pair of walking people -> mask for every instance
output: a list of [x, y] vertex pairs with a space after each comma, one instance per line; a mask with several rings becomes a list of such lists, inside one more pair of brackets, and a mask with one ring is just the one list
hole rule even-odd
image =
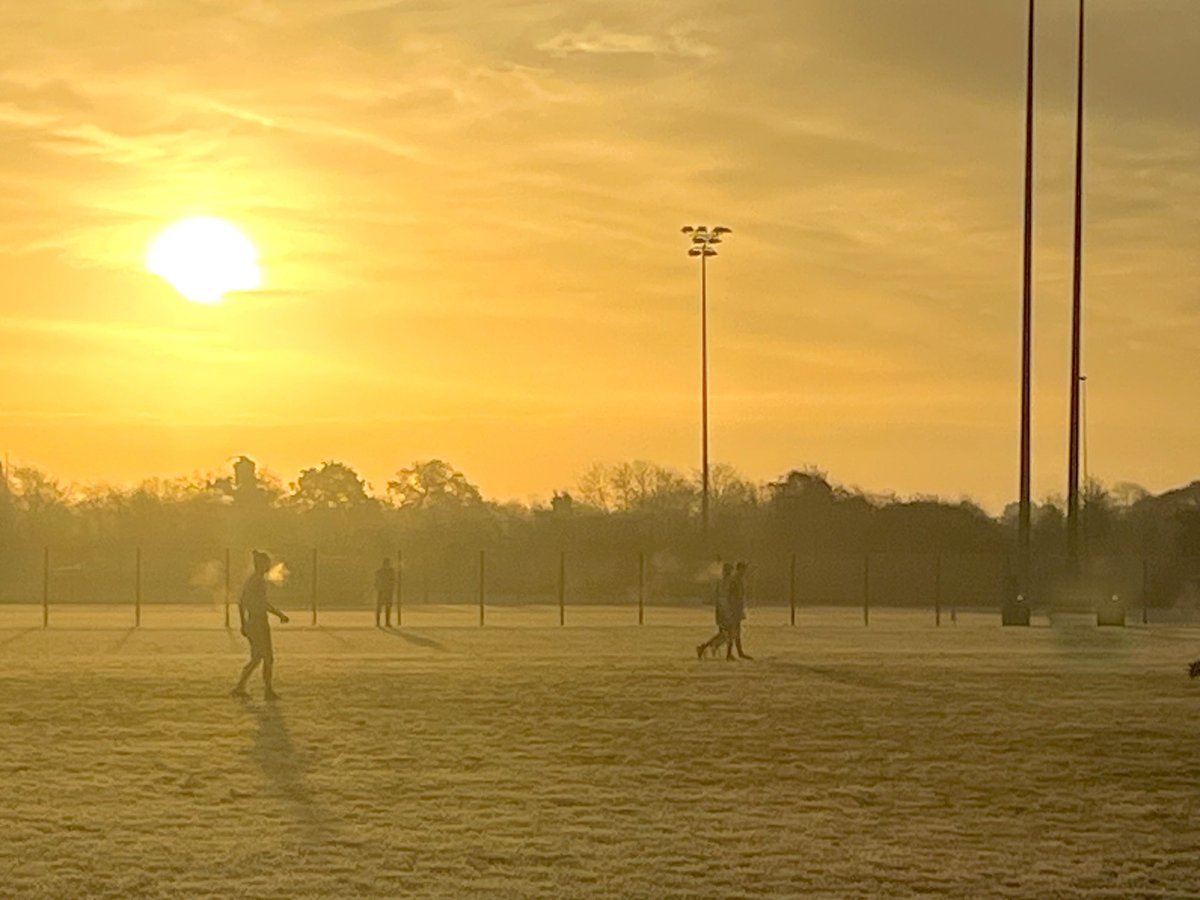
[[752, 659], [744, 650], [742, 644], [742, 623], [745, 619], [746, 563], [740, 560], [736, 565], [727, 562], [723, 565], [721, 579], [717, 586], [714, 599], [717, 633], [707, 641], [696, 646], [697, 658], [703, 658], [706, 652], [718, 653], [722, 644], [726, 646], [726, 660], [733, 660], [735, 650], [739, 659]]

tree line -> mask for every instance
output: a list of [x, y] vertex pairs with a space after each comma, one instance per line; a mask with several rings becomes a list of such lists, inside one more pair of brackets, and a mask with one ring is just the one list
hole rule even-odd
[[[710, 472], [710, 531], [699, 528], [700, 486], [697, 476], [645, 461], [593, 465], [543, 504], [488, 500], [462, 472], [440, 459], [403, 466], [377, 491], [344, 461], [326, 461], [303, 470], [290, 483], [242, 455], [224, 473], [144, 481], [132, 487], [63, 484], [35, 466], [13, 465], [0, 480], [0, 602], [30, 601], [39, 596], [47, 552], [56, 600], [119, 602], [128, 595], [130, 550], [143, 550], [145, 591], [152, 601], [195, 601], [223, 594], [227, 550], [238, 582], [250, 548], [269, 550], [287, 566], [284, 590], [298, 601], [318, 585], [324, 602], [351, 606], [367, 602], [371, 573], [384, 556], [402, 555], [406, 598], [411, 602], [457, 602], [476, 596], [480, 550], [487, 554], [486, 587], [494, 602], [544, 599], [554, 594], [560, 566], [566, 560], [570, 595], [577, 601], [621, 601], [642, 587], [655, 602], [695, 601], [709, 590], [716, 558], [750, 561], [757, 601], [820, 603], [857, 602], [862, 584], [873, 576], [877, 603], [927, 603], [934, 588], [963, 603], [998, 604], [1002, 582], [1014, 567], [1016, 505], [996, 517], [969, 500], [871, 494], [836, 483], [816, 467], [795, 468], [773, 481], [756, 484], [725, 464]], [[1128, 483], [1109, 488], [1092, 479], [1083, 493], [1081, 520], [1088, 584], [1094, 589], [1171, 605], [1190, 593], [1200, 552], [1200, 482], [1156, 496]], [[1066, 520], [1061, 499], [1051, 498], [1035, 506], [1032, 531], [1035, 602], [1052, 594], [1061, 583]]]

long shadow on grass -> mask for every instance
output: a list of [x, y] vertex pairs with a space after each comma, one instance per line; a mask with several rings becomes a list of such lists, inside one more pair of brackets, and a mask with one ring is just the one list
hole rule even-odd
[[113, 646], [109, 648], [108, 653], [115, 654], [120, 651], [132, 636], [135, 630], [134, 628], [129, 628], [114, 644]]
[[852, 663], [842, 667], [807, 665], [769, 660], [764, 660], [770, 669], [794, 674], [814, 676], [839, 684], [858, 688], [896, 693], [917, 692], [927, 700], [941, 698], [953, 700], [958, 697], [953, 688], [948, 688], [937, 676], [931, 675], [925, 680], [881, 677]]
[[7, 637], [0, 641], [0, 646], [4, 646], [17, 640], [33, 632], [43, 630], [39, 627], [31, 627], [19, 631], [10, 636]]
[[435, 640], [409, 631], [397, 630], [387, 630], [381, 629], [382, 632], [404, 640], [415, 645], [441, 651], [449, 651], [446, 646]]
[[307, 782], [307, 768], [302, 752], [297, 750], [281, 710], [274, 704], [254, 708], [258, 728], [250, 755], [266, 777], [271, 792], [283, 805], [300, 830], [303, 839], [312, 844], [324, 843], [336, 835], [328, 814], [316, 799]]
[[344, 637], [337, 633], [337, 631], [326, 626], [316, 626], [315, 629], [327, 637], [336, 644], [347, 649], [356, 649], [356, 645]]
[[844, 668], [798, 664], [766, 660], [771, 669], [816, 676], [839, 683], [859, 687], [881, 690], [892, 690], [908, 687], [908, 682], [881, 677], [850, 665]]

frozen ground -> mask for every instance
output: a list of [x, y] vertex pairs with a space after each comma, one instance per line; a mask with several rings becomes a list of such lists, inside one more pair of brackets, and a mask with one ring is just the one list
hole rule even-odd
[[741, 896], [1195, 896], [1200, 879], [1200, 683], [1188, 682], [1184, 666], [1200, 649], [1200, 628], [1178, 625], [1098, 630], [1080, 618], [1029, 629], [1000, 629], [993, 615], [960, 615], [957, 626], [934, 629], [930, 612], [875, 611], [868, 630], [855, 610], [804, 611], [795, 630], [780, 610], [760, 610], [746, 631], [754, 662], [697, 661], [692, 648], [709, 630], [705, 611], [648, 610], [642, 629], [629, 609], [568, 610], [568, 628], [557, 628], [557, 610], [488, 610], [488, 628], [475, 628], [476, 610], [412, 610], [400, 633], [377, 632], [362, 614], [328, 614], [312, 629], [303, 613], [276, 632], [280, 704], [235, 701], [225, 695], [243, 658], [242, 641], [220, 627], [219, 610], [148, 608], [140, 631], [129, 629], [130, 610], [56, 609], [47, 632], [35, 607], [0, 607], [0, 894], [7, 897], [156, 896], [736, 897]]

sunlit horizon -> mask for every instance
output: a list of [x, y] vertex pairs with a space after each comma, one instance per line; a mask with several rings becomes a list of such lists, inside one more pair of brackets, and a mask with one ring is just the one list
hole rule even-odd
[[[67, 480], [117, 480], [206, 469], [240, 448], [282, 471], [338, 457], [378, 480], [401, 459], [445, 457], [496, 496], [520, 498], [567, 486], [593, 461], [647, 459], [687, 472], [699, 468], [699, 277], [677, 242], [682, 224], [726, 222], [737, 237], [708, 269], [711, 453], [759, 482], [808, 464], [870, 491], [971, 497], [995, 512], [1017, 496], [1024, 3], [990, 0], [905, 11], [902, 5], [752, 2], [743, 8], [615, 4], [602, 20], [572, 5], [533, 25], [510, 7], [490, 7], [471, 22], [412, 7], [353, 11], [319, 2], [225, 17], [194, 16], [179, 4], [115, 5], [95, 29], [120, 32], [120, 53], [59, 17], [8, 18], [0, 171], [9, 173], [14, 211], [3, 231], [0, 345], [11, 390], [0, 407], [0, 445]], [[1197, 171], [1192, 158], [1200, 127], [1189, 90], [1199, 65], [1182, 37], [1200, 29], [1200, 10], [1163, 1], [1137, 6], [1097, 4], [1091, 13], [1086, 129], [1084, 370], [1088, 377], [1087, 441], [1090, 475], [1160, 491], [1192, 481], [1200, 426], [1185, 411], [1200, 388], [1194, 357]], [[1074, 30], [1070, 4], [1039, 5], [1036, 151], [1033, 496], [1066, 491]], [[192, 293], [221, 303], [189, 303], [145, 268], [146, 249], [173, 221], [212, 214], [236, 225], [258, 248], [263, 284], [196, 265]]]

